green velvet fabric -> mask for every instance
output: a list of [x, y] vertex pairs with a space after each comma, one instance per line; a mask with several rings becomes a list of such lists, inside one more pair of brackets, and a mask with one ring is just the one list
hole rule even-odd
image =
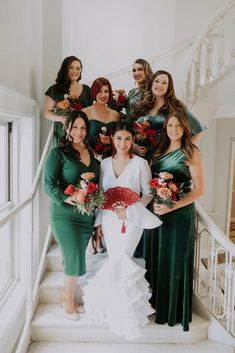
[[54, 147], [49, 153], [45, 162], [44, 169], [44, 188], [46, 192], [51, 199], [50, 208], [50, 223], [53, 233], [62, 253], [64, 269], [65, 275], [80, 276], [86, 274], [85, 253], [88, 242], [93, 230], [94, 220], [94, 216], [82, 215], [75, 210], [75, 207], [64, 202], [67, 197], [64, 193], [65, 188], [70, 184], [75, 185], [79, 183], [81, 173], [94, 172], [96, 176], [91, 180], [98, 183], [99, 173], [99, 163], [94, 157], [92, 153], [90, 153], [91, 160], [89, 166], [87, 166], [78, 160], [71, 160], [63, 152], [60, 147]]
[[[150, 300], [151, 304], [156, 310], [156, 323], [161, 324], [168, 323], [169, 326], [173, 326], [177, 323], [181, 323], [184, 331], [188, 331], [192, 316], [192, 294], [193, 272], [194, 245], [195, 235], [195, 224], [196, 216], [194, 203], [166, 214], [160, 217], [163, 223], [160, 227], [148, 232], [147, 254], [146, 265], [147, 270], [146, 277], [152, 289], [152, 296]], [[152, 166], [153, 178], [158, 172], [166, 171], [174, 175], [174, 181], [180, 184], [184, 183], [184, 192], [188, 192], [190, 189], [191, 178], [188, 167], [185, 163], [185, 157], [183, 152], [180, 148], [172, 152], [162, 156], [155, 160]]]

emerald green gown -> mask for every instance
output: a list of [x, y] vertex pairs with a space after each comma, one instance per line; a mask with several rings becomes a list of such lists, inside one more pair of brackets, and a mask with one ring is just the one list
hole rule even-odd
[[[160, 227], [153, 230], [149, 230], [148, 235], [146, 266], [146, 278], [152, 288], [152, 296], [150, 300], [151, 304], [156, 310], [156, 323], [161, 324], [168, 323], [169, 326], [173, 326], [177, 323], [181, 323], [184, 331], [188, 331], [192, 316], [192, 294], [195, 227], [196, 216], [194, 203], [168, 213], [160, 217], [163, 223]], [[188, 193], [191, 189], [191, 178], [189, 168], [185, 163], [185, 156], [180, 147], [174, 151], [155, 159], [151, 167], [154, 178], [157, 173], [165, 171], [173, 174], [175, 183], [182, 184], [183, 192]]]
[[[86, 107], [92, 105], [92, 100], [90, 94], [90, 87], [84, 84], [83, 85], [82, 91], [79, 97], [75, 99], [68, 98], [70, 105], [70, 109], [73, 110], [81, 110]], [[55, 103], [57, 103], [64, 100], [66, 98], [64, 97], [66, 93], [64, 92], [59, 91], [56, 85], [55, 84], [50, 87], [49, 87], [45, 93], [45, 95], [50, 97]], [[59, 139], [63, 136], [64, 132], [63, 125], [61, 122], [54, 122], [54, 133], [53, 137], [52, 146], [54, 147], [58, 146]]]
[[136, 104], [142, 101], [143, 99], [144, 93], [144, 89], [138, 87], [134, 87], [136, 88], [131, 89], [128, 94], [126, 108], [126, 117], [127, 121], [131, 121], [132, 119], [133, 112]]
[[69, 196], [64, 194], [64, 191], [69, 184], [75, 185], [79, 183], [81, 173], [94, 172], [96, 176], [90, 181], [98, 182], [99, 174], [99, 163], [90, 152], [90, 163], [88, 167], [80, 161], [71, 159], [64, 153], [60, 147], [54, 147], [49, 153], [45, 162], [44, 169], [44, 188], [46, 192], [51, 199], [50, 206], [50, 222], [51, 228], [62, 254], [63, 259], [64, 273], [71, 276], [80, 276], [86, 274], [85, 253], [88, 242], [93, 230], [94, 220], [94, 216], [83, 215], [75, 211], [75, 206], [65, 203], [64, 200]]
[[105, 135], [105, 134], [102, 130], [102, 128], [106, 128], [106, 135], [110, 136], [113, 134], [115, 127], [117, 123], [116, 121], [112, 121], [107, 123], [94, 119], [90, 119], [92, 120], [89, 120], [89, 135], [88, 140], [91, 147], [95, 152], [95, 153], [101, 157], [100, 159], [103, 159], [112, 155], [112, 145], [103, 145], [100, 140], [99, 138], [99, 134], [101, 133]]

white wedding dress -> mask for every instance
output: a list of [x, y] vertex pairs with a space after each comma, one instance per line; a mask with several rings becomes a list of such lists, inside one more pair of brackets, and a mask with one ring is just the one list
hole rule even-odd
[[[139, 201], [127, 208], [127, 218], [125, 222], [126, 232], [121, 234], [122, 222], [118, 218], [115, 212], [108, 210], [100, 210], [95, 225], [101, 224], [107, 249], [108, 259], [101, 268], [94, 278], [92, 278], [84, 289], [84, 302], [86, 315], [95, 322], [108, 324], [112, 332], [123, 337], [127, 340], [135, 339], [141, 336], [141, 327], [148, 323], [148, 315], [155, 313], [148, 301], [150, 297], [149, 286], [148, 282], [144, 279], [145, 270], [134, 263], [131, 259], [131, 257], [142, 235], [143, 229], [150, 229], [158, 226], [162, 223], [158, 218], [145, 208], [142, 202]], [[150, 194], [149, 183], [151, 176], [151, 172], [147, 162], [142, 157], [134, 156], [130, 161], [119, 177], [115, 176], [112, 165], [112, 158], [106, 158], [101, 163], [101, 170], [100, 183], [104, 192], [111, 188], [119, 186], [129, 188], [143, 197]]]

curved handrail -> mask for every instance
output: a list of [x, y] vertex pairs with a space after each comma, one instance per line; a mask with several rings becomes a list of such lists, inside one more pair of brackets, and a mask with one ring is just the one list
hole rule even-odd
[[[178, 47], [167, 52], [159, 55], [158, 56], [151, 59], [145, 59], [152, 65], [158, 61], [172, 56], [176, 54], [182, 50], [194, 44], [195, 37], [191, 38], [191, 39], [180, 45]], [[109, 79], [131, 72], [131, 66], [128, 66], [123, 69], [106, 74], [106, 77]]]
[[10, 219], [16, 215], [26, 206], [32, 201], [36, 193], [40, 179], [44, 161], [50, 147], [51, 140], [53, 135], [54, 127], [53, 125], [52, 125], [49, 132], [46, 143], [41, 156], [37, 171], [33, 181], [30, 194], [18, 205], [13, 208], [9, 213], [0, 219], [0, 227], [1, 227], [7, 223]]
[[199, 203], [196, 203], [196, 209], [199, 220], [204, 224], [206, 224], [206, 228], [221, 245], [235, 257], [235, 247], [233, 242], [227, 237], [224, 234], [220, 229], [211, 219], [206, 213], [202, 207]]

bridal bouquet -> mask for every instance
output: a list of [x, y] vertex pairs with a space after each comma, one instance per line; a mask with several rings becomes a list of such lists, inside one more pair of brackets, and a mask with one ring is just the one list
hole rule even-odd
[[144, 146], [148, 148], [152, 148], [155, 149], [155, 146], [156, 148], [158, 142], [157, 137], [157, 131], [151, 128], [150, 124], [145, 120], [142, 122], [133, 121], [133, 126], [135, 133], [135, 143], [139, 145]]
[[85, 214], [89, 215], [93, 215], [96, 208], [101, 208], [105, 200], [104, 193], [99, 190], [98, 185], [90, 180], [94, 178], [95, 174], [91, 172], [81, 174], [81, 180], [79, 184], [74, 186], [75, 185], [70, 184], [64, 191], [65, 194], [71, 196], [75, 206], [76, 210], [83, 215]]
[[173, 181], [173, 175], [167, 172], [160, 172], [156, 178], [150, 179], [150, 187], [155, 201], [159, 204], [164, 204], [169, 208], [171, 209], [179, 197], [179, 191], [178, 187]]

